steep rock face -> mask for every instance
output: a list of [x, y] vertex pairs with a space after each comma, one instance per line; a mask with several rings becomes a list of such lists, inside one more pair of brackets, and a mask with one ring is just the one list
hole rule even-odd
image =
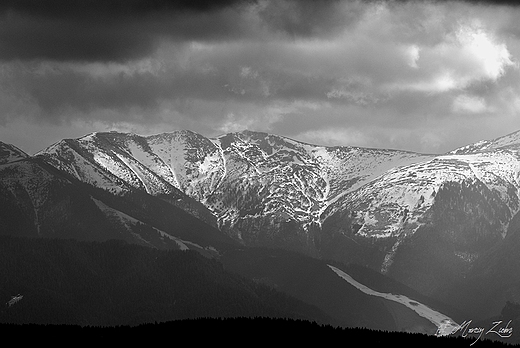
[[328, 192], [328, 184], [319, 172], [319, 164], [309, 151], [310, 146], [288, 139], [262, 133], [245, 132], [230, 134], [213, 140], [222, 151], [222, 156], [225, 160], [225, 175], [219, 188], [208, 197], [206, 203], [217, 215], [223, 229], [235, 231], [235, 237], [250, 245], [258, 245], [281, 246], [313, 253], [315, 252], [312, 233], [319, 221], [319, 216]]
[[237, 233], [236, 238], [241, 239], [247, 244], [289, 246], [293, 249], [305, 251], [312, 254], [320, 255], [322, 223], [338, 210], [344, 210], [340, 204], [353, 192], [394, 166], [416, 162], [432, 156], [416, 154], [402, 151], [369, 149], [346, 147], [325, 147], [312, 145], [265, 133], [245, 131], [240, 133], [227, 134], [214, 140], [222, 150], [226, 165], [226, 174], [219, 189], [209, 196], [205, 203], [216, 213], [223, 228], [232, 226]]

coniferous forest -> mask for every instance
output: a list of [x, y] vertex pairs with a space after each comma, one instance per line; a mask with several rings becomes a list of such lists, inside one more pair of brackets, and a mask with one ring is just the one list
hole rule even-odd
[[0, 289], [0, 297], [5, 304], [13, 295], [21, 294], [24, 298], [10, 307], [3, 306], [0, 312], [0, 323], [66, 324], [89, 325], [132, 325], [144, 323], [203, 317], [253, 317], [257, 316], [301, 318], [321, 317], [325, 323], [328, 319], [316, 309], [274, 290], [225, 271], [218, 261], [204, 257], [194, 251], [174, 251], [156, 250], [119, 241], [97, 242], [80, 242], [72, 240], [32, 239], [1, 237], [0, 246], [0, 268], [2, 272], [2, 285]]
[[167, 342], [173, 345], [185, 340], [200, 343], [214, 344], [222, 342], [232, 346], [242, 346], [252, 341], [258, 344], [278, 344], [303, 345], [327, 343], [349, 347], [367, 346], [371, 347], [396, 345], [410, 347], [476, 347], [480, 348], [510, 346], [509, 344], [484, 339], [464, 338], [459, 336], [437, 337], [430, 335], [383, 331], [360, 328], [343, 328], [326, 325], [320, 325], [315, 322], [278, 318], [268, 318], [264, 317], [250, 318], [202, 318], [143, 324], [135, 326], [117, 326], [105, 327], [70, 325], [26, 325], [2, 324], [0, 328], [11, 337], [18, 337], [25, 343], [53, 342], [59, 346], [70, 345], [70, 340], [64, 339], [70, 337], [76, 342], [87, 344], [130, 344], [134, 345]]
[[[149, 342], [150, 338], [173, 337], [196, 334], [195, 339], [210, 342], [241, 336], [255, 337], [255, 341], [268, 343], [281, 338], [292, 343], [307, 342], [312, 339], [341, 340], [350, 346], [359, 341], [369, 345], [405, 342], [409, 344], [463, 346], [475, 341], [454, 336], [442, 338], [426, 335], [379, 331], [357, 328], [343, 328], [337, 325], [335, 320], [317, 308], [267, 286], [227, 271], [219, 261], [205, 257], [195, 251], [174, 251], [158, 250], [131, 244], [122, 241], [88, 242], [71, 240], [37, 239], [2, 236], [0, 240], [0, 267], [2, 271], [0, 325], [3, 332], [20, 337], [26, 342], [34, 340], [40, 342], [71, 336], [83, 342]], [[482, 347], [502, 344], [480, 339], [477, 344]], [[16, 294], [19, 300], [11, 301]]]

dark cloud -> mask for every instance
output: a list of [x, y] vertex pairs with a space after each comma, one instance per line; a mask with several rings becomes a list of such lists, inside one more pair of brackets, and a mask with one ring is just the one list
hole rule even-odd
[[61, 61], [117, 61], [121, 62], [144, 57], [152, 53], [160, 39], [165, 37], [176, 39], [213, 39], [217, 37], [231, 37], [242, 30], [236, 13], [224, 13], [228, 9], [242, 7], [253, 1], [224, 0], [220, 1], [156, 0], [151, 1], [137, 0], [95, 0], [91, 1], [73, 0], [56, 0], [42, 1], [30, 0], [10, 1], [0, 1], [0, 59], [6, 61], [18, 59], [23, 60], [43, 59]]
[[[459, 2], [462, 3], [478, 5], [499, 5], [516, 6], [520, 6], [520, 0], [390, 0], [386, 2], [400, 4], [404, 3], [429, 4], [441, 5], [447, 3]], [[381, 2], [381, 0], [365, 0], [368, 2]]]
[[114, 20], [125, 19], [129, 17], [141, 17], [151, 13], [162, 12], [193, 12], [200, 13], [216, 11], [226, 8], [243, 4], [251, 4], [255, 0], [137, 0], [47, 0], [43, 1], [37, 0], [5, 0], [0, 3], [0, 13], [15, 12], [39, 17], [50, 18], [62, 18], [92, 21], [98, 21], [101, 19], [110, 19]]
[[59, 20], [44, 18], [37, 19], [15, 15], [10, 15], [0, 20], [0, 60], [29, 60], [36, 59], [70, 61], [120, 61], [137, 58], [151, 52], [154, 47], [154, 42], [149, 33], [140, 31], [136, 26], [131, 25], [119, 26], [108, 23], [97, 25], [93, 25], [86, 23], [82, 24], [68, 19]]
[[345, 5], [345, 1], [337, 0], [313, 0], [301, 1], [271, 1], [266, 3], [259, 11], [259, 16], [272, 30], [280, 32], [290, 37], [317, 37], [328, 35], [344, 28], [350, 24], [357, 22], [366, 8], [362, 2], [353, 1], [349, 3], [349, 9], [346, 11], [339, 10], [341, 5]]
[[82, 131], [89, 125], [121, 125], [122, 129], [153, 129], [167, 123], [173, 129], [186, 128], [201, 132], [225, 132], [247, 128], [279, 133], [314, 142], [404, 148], [426, 151], [433, 146], [447, 150], [470, 141], [470, 132], [456, 134], [468, 121], [483, 128], [511, 127], [520, 108], [518, 80], [520, 71], [516, 58], [520, 53], [517, 19], [519, 9], [496, 7], [485, 1], [314, 1], [308, 0], [202, 1], [87, 0], [7, 1], [0, 1], [0, 125], [32, 117], [42, 124], [78, 124]]
[[187, 0], [51, 0], [47, 1], [27, 0], [8, 0], [0, 2], [0, 61], [27, 60], [82, 61], [86, 62], [101, 61], [123, 62], [144, 57], [150, 55], [164, 39], [180, 42], [194, 40], [206, 41], [248, 39], [255, 38], [264, 32], [279, 33], [293, 37], [326, 35], [357, 19], [364, 7], [355, 1], [347, 13], [336, 10], [341, 1], [302, 1], [296, 0], [259, 2], [252, 0], [191, 1]]
[[463, 2], [479, 5], [489, 5], [493, 6], [497, 5], [518, 6], [520, 6], [520, 1], [516, 0], [463, 0]]
[[212, 77], [206, 77], [190, 73], [189, 75], [181, 74], [160, 79], [150, 73], [143, 73], [129, 74], [121, 73], [106, 77], [95, 77], [69, 70], [52, 73], [47, 72], [42, 74], [26, 73], [18, 73], [4, 83], [19, 94], [24, 95], [41, 110], [40, 118], [45, 118], [51, 121], [57, 121], [79, 112], [86, 118], [103, 118], [105, 114], [101, 116], [100, 111], [105, 110], [117, 111], [116, 117], [126, 118], [126, 112], [131, 109], [140, 109], [142, 113], [152, 115], [163, 100], [184, 100], [202, 96], [207, 99], [223, 98], [227, 92], [218, 86], [223, 85], [218, 76]]

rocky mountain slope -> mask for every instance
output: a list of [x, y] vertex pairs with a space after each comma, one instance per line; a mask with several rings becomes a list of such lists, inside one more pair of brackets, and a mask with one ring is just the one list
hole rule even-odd
[[112, 239], [121, 239], [132, 243], [149, 246], [160, 249], [194, 249], [209, 255], [217, 255], [219, 251], [238, 244], [214, 227], [205, 223], [166, 201], [137, 190], [129, 188], [124, 194], [115, 195], [107, 191], [84, 183], [66, 173], [55, 168], [37, 156], [26, 158], [0, 165], [0, 234], [22, 236], [58, 238], [71, 238], [80, 240], [101, 241]]
[[29, 155], [15, 146], [10, 144], [4, 143], [0, 141], [0, 164], [5, 164], [11, 162], [29, 157]]
[[[247, 131], [227, 134], [211, 139], [190, 131], [177, 131], [149, 136], [113, 132], [90, 134], [77, 139], [65, 139], [41, 151], [31, 158], [0, 165], [3, 187], [13, 166], [39, 161], [72, 178], [118, 197], [139, 192], [174, 206], [220, 230], [236, 242], [250, 246], [280, 247], [303, 252], [317, 257], [361, 264], [388, 275], [426, 294], [440, 297], [458, 280], [470, 275], [478, 261], [486, 259], [517, 233], [516, 224], [510, 225], [519, 211], [520, 132], [466, 146], [442, 155], [424, 154], [395, 150], [352, 147], [327, 147], [308, 144], [272, 134]], [[35, 191], [26, 190], [35, 208], [43, 186], [36, 185]], [[3, 150], [5, 159], [16, 157], [15, 150]], [[115, 214], [102, 204], [94, 202], [108, 216]]]
[[[436, 214], [449, 192], [456, 192], [493, 203], [493, 217], [486, 220], [493, 230], [492, 235], [504, 237], [507, 233], [508, 222], [518, 210], [518, 173], [520, 166], [514, 135], [457, 150], [445, 155], [425, 155], [402, 151], [344, 147], [324, 147], [307, 144], [271, 134], [247, 131], [229, 134], [210, 139], [189, 131], [178, 131], [148, 137], [118, 133], [96, 133], [74, 140], [64, 140], [38, 153], [49, 163], [85, 182], [119, 193], [135, 188], [156, 196], [167, 195], [179, 198], [182, 192], [201, 203], [216, 216], [219, 227], [237, 240], [249, 245], [263, 245], [282, 246], [319, 255], [327, 240], [324, 235], [336, 233], [339, 226], [345, 235], [363, 240], [382, 240], [390, 242], [379, 266], [383, 272], [388, 270], [401, 243], [422, 227], [436, 224]], [[460, 257], [472, 257], [466, 251], [460, 250]], [[334, 224], [336, 231], [322, 232]], [[466, 199], [464, 210], [471, 210]]]
[[[328, 148], [301, 143], [290, 139], [269, 134], [245, 131], [210, 139], [189, 131], [180, 131], [146, 137], [119, 133], [96, 133], [74, 140], [66, 139], [36, 154], [58, 169], [66, 172], [80, 180], [116, 193], [123, 193], [132, 188], [139, 189], [155, 196], [179, 196], [184, 193], [208, 208], [217, 218], [218, 226], [237, 240], [249, 245], [273, 245], [303, 250], [312, 254], [318, 252], [314, 238], [315, 233], [327, 218], [339, 209], [331, 208], [350, 198], [351, 194], [391, 168], [420, 161], [432, 157], [401, 151], [352, 148]], [[196, 216], [201, 213], [190, 211]]]

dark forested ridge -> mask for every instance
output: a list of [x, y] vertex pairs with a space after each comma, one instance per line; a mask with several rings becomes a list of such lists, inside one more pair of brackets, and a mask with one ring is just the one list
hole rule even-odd
[[[433, 333], [437, 330], [434, 325], [403, 306], [396, 306], [381, 299], [363, 293], [336, 275], [325, 262], [299, 253], [267, 248], [245, 248], [228, 251], [218, 259], [205, 257], [195, 251], [160, 250], [116, 240], [104, 242], [80, 241], [68, 239], [35, 238], [0, 236], [0, 267], [3, 271], [0, 289], [0, 323], [41, 324], [112, 325], [129, 325], [204, 317], [265, 317], [303, 319], [344, 327], [366, 327], [379, 330]], [[394, 292], [396, 286], [386, 286], [377, 280], [382, 286], [381, 291]], [[21, 300], [9, 306], [10, 298], [18, 294], [22, 296]]]
[[[204, 317], [273, 317], [316, 320], [325, 323], [332, 323], [331, 319], [314, 307], [267, 287], [226, 271], [218, 261], [207, 258], [194, 251], [157, 250], [120, 241], [91, 242], [57, 239], [37, 239], [0, 236], [0, 267], [2, 274], [0, 289], [0, 323], [92, 325], [98, 326], [129, 325]], [[18, 294], [24, 297], [9, 306], [10, 298]]]
[[211, 343], [223, 342], [232, 346], [243, 346], [252, 340], [257, 344], [266, 344], [273, 345], [274, 343], [306, 346], [316, 343], [322, 344], [328, 342], [342, 346], [389, 347], [393, 346], [428, 347], [475, 347], [482, 348], [507, 346], [503, 343], [490, 341], [486, 339], [475, 340], [475, 338], [456, 336], [438, 337], [429, 335], [392, 332], [355, 328], [340, 328], [329, 325], [321, 325], [311, 321], [262, 317], [252, 318], [208, 318], [190, 319], [133, 326], [103, 327], [85, 327], [70, 325], [23, 325], [1, 324], [0, 329], [7, 333], [12, 337], [23, 337], [23, 343], [39, 342], [54, 342], [58, 345], [70, 345], [69, 341], [60, 338], [73, 337], [75, 342], [81, 342], [85, 344], [114, 343], [120, 344], [130, 343], [134, 346], [140, 344], [150, 344], [154, 342], [166, 342], [174, 345], [181, 340], [189, 340], [199, 343]]
[[[442, 338], [429, 335], [350, 328], [345, 328], [318, 302], [306, 303], [290, 292], [285, 294], [265, 284], [228, 272], [220, 261], [205, 257], [194, 251], [159, 250], [115, 240], [104, 242], [91, 242], [62, 239], [27, 238], [0, 236], [0, 267], [2, 274], [0, 289], [0, 332], [16, 337], [23, 337], [24, 342], [52, 340], [62, 337], [73, 337], [77, 341], [96, 343], [102, 342], [135, 343], [168, 337], [175, 340], [187, 335], [199, 341], [215, 342], [223, 339], [234, 342], [240, 337], [254, 337], [255, 341], [269, 343], [281, 339], [296, 343], [307, 343], [311, 340], [338, 340], [347, 345], [361, 343], [371, 346], [382, 344], [396, 344], [464, 347], [476, 341], [474, 335], [464, 339], [458, 335]], [[289, 263], [289, 269], [296, 270], [301, 262], [307, 268], [307, 278], [317, 276], [313, 269], [320, 265], [311, 266], [297, 257], [259, 249], [246, 257], [270, 255], [269, 259], [294, 260]], [[501, 346], [496, 342], [486, 340], [476, 342], [478, 347]], [[358, 301], [368, 315], [373, 304]], [[349, 315], [356, 316], [362, 313], [353, 311]], [[346, 295], [355, 296], [355, 292], [348, 291]], [[14, 295], [19, 295], [18, 301], [12, 301]], [[294, 280], [300, 280], [301, 275], [295, 275]], [[503, 343], [514, 343], [511, 339]]]

